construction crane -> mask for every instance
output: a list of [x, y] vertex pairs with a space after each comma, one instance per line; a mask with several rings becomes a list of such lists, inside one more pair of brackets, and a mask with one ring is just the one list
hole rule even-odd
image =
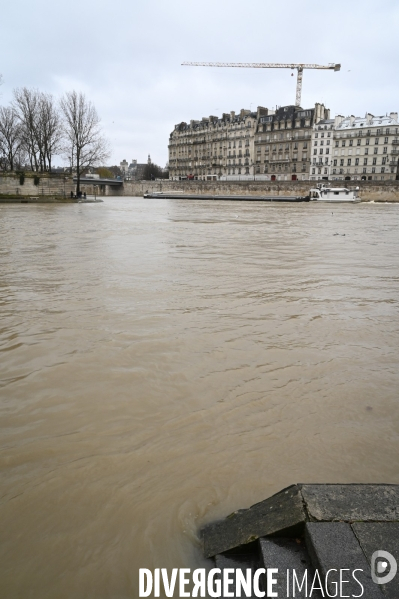
[[315, 64], [295, 63], [288, 64], [282, 63], [231, 63], [209, 62], [183, 62], [181, 66], [198, 66], [221, 67], [255, 68], [282, 68], [297, 69], [296, 103], [296, 107], [301, 105], [301, 97], [303, 73], [303, 69], [319, 69], [339, 71], [342, 65], [331, 63], [327, 66]]

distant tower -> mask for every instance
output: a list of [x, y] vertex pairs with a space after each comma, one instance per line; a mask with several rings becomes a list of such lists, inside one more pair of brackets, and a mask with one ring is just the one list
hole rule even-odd
[[150, 164], [151, 164], [151, 158], [149, 153], [148, 158], [148, 159], [147, 163]]

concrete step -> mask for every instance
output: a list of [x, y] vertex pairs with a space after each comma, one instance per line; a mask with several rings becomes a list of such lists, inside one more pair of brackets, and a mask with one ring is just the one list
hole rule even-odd
[[[378, 585], [372, 581], [370, 566], [354, 533], [349, 523], [343, 522], [307, 522], [305, 529], [305, 541], [314, 568], [316, 568], [321, 576], [321, 580], [326, 582], [327, 591], [333, 596], [344, 597], [362, 596], [366, 599], [382, 599], [383, 595]], [[340, 583], [340, 576], [347, 582]], [[356, 580], [352, 575], [356, 569]], [[362, 590], [359, 581], [365, 590], [361, 595]]]
[[[309, 597], [314, 577], [314, 569], [310, 557], [303, 539], [297, 538], [261, 538], [259, 542], [262, 561], [264, 569], [277, 568], [279, 572], [272, 575], [277, 580], [277, 584], [272, 586], [272, 590], [278, 593], [278, 597], [296, 597], [301, 599]], [[315, 599], [322, 599], [322, 594], [316, 590], [310, 595]]]
[[[222, 594], [219, 596], [223, 599], [226, 597], [232, 598], [231, 592], [234, 593], [233, 597], [250, 597], [250, 599], [254, 599], [257, 597], [253, 592], [253, 588], [252, 583], [255, 572], [258, 568], [262, 567], [259, 558], [257, 547], [253, 547], [253, 551], [244, 553], [230, 554], [225, 555], [221, 554], [215, 556], [215, 566], [223, 571], [220, 577], [222, 584]], [[247, 581], [247, 577], [250, 576], [251, 584], [251, 594], [246, 594], [243, 590], [240, 594], [236, 594], [236, 586], [238, 571]], [[229, 578], [232, 580], [232, 584], [224, 585], [223, 581], [224, 577], [223, 572], [228, 569], [232, 569], [235, 571], [229, 574]], [[263, 589], [264, 581], [261, 580], [260, 588]], [[250, 574], [248, 574], [248, 570], [250, 570]], [[241, 588], [245, 589], [245, 586]]]
[[[378, 551], [389, 552], [399, 565], [399, 522], [376, 522], [372, 523], [366, 522], [356, 522], [352, 524], [352, 528], [357, 538], [369, 564], [370, 568], [377, 566], [373, 561], [373, 556]], [[398, 599], [399, 595], [398, 573], [391, 581], [381, 584], [380, 588], [384, 595], [390, 599]], [[381, 572], [378, 576], [383, 577], [395, 568], [395, 564], [391, 558], [386, 559], [382, 554], [381, 561], [387, 563], [387, 572]]]

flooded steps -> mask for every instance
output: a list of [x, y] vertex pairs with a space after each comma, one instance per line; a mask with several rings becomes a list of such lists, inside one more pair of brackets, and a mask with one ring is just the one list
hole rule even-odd
[[[264, 591], [277, 592], [277, 597], [289, 597], [360, 596], [370, 599], [399, 598], [399, 575], [380, 585], [372, 579], [372, 567], [377, 567], [377, 576], [385, 576], [394, 571], [394, 561], [399, 562], [399, 485], [355, 485], [294, 485], [246, 510], [240, 510], [223, 520], [205, 527], [201, 533], [205, 557], [213, 557], [216, 567], [221, 569], [222, 597], [238, 597], [234, 590], [238, 569], [245, 577], [250, 567], [252, 579], [257, 569], [277, 569], [266, 575], [260, 573], [259, 588]], [[393, 560], [382, 562], [383, 568], [375, 566], [375, 551], [388, 551]], [[227, 588], [223, 587], [224, 571], [229, 568], [235, 570], [230, 576], [232, 582]], [[337, 594], [337, 588], [342, 588], [342, 595]]]

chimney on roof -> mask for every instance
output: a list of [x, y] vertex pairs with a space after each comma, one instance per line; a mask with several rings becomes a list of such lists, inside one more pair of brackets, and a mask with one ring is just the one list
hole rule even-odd
[[334, 121], [334, 128], [338, 127], [342, 122], [344, 119], [345, 118], [341, 115], [336, 115]]
[[350, 123], [351, 127], [353, 125], [355, 120], [355, 116], [353, 115], [352, 115], [348, 118], [350, 119]]
[[230, 114], [232, 121], [235, 117], [235, 111], [231, 111]]
[[259, 119], [260, 116], [267, 116], [269, 112], [267, 108], [260, 106], [258, 106], [257, 109], [257, 118]]
[[368, 125], [371, 125], [373, 117], [375, 116], [370, 113], [366, 113], [366, 121]]
[[390, 117], [395, 120], [398, 121], [398, 113], [396, 112], [390, 112]]
[[324, 119], [325, 117], [326, 119], [325, 113], [325, 109], [324, 104], [316, 103], [315, 105], [314, 116], [314, 120], [315, 124]]

